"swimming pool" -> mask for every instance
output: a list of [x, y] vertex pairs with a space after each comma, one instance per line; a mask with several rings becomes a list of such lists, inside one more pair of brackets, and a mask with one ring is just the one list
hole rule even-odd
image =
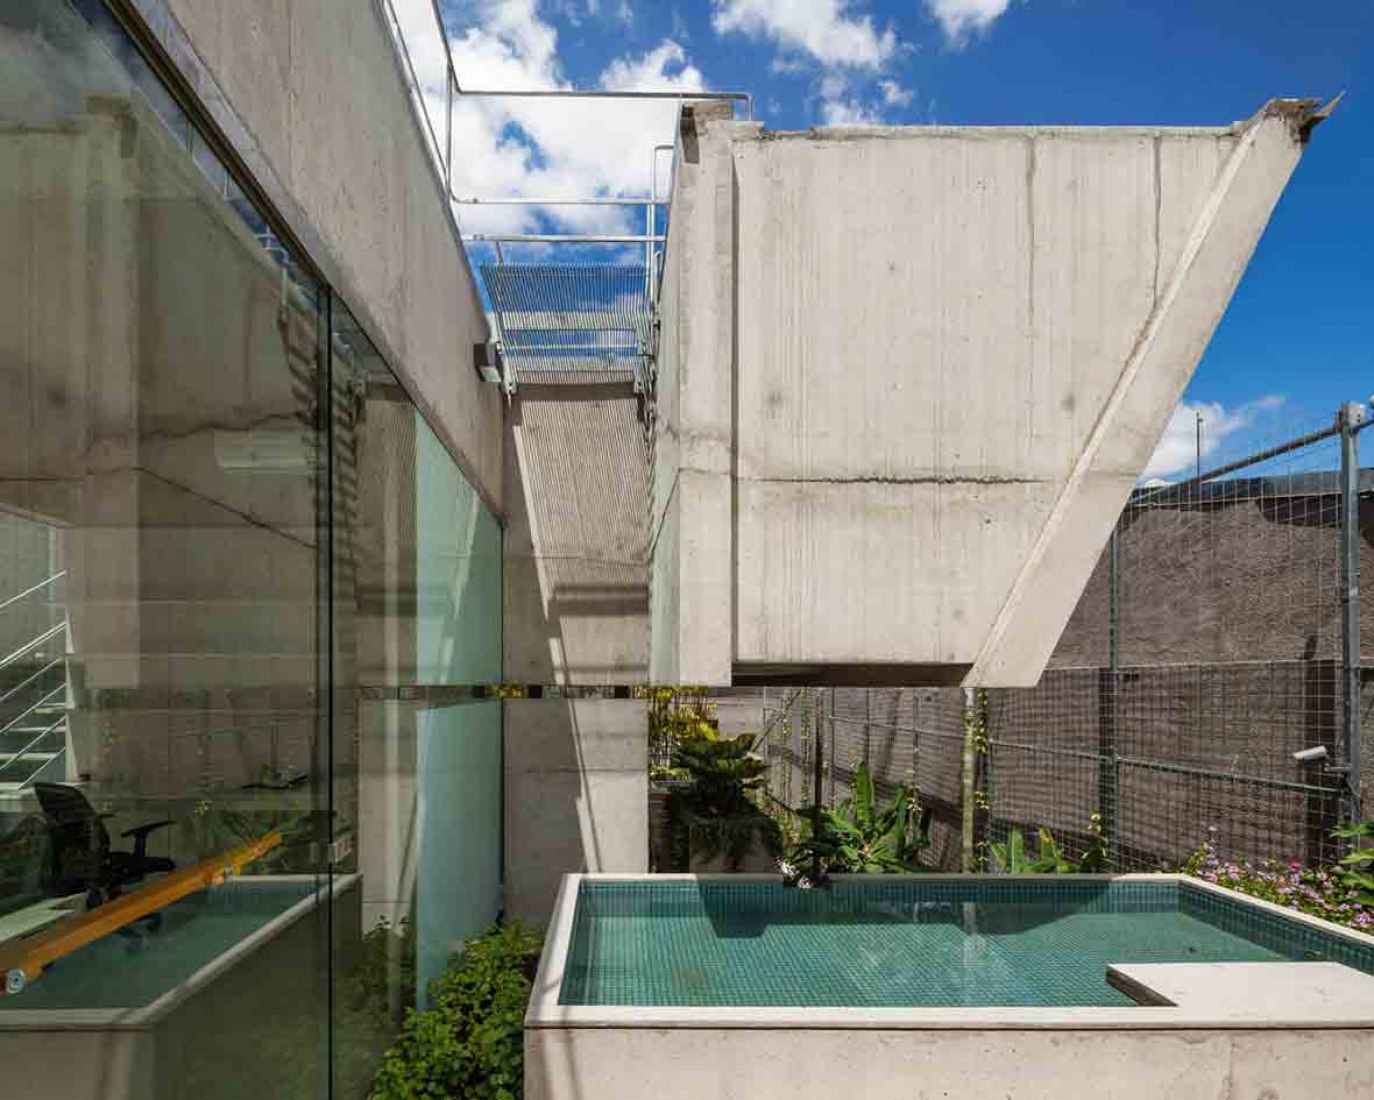
[[361, 941], [359, 875], [244, 875], [164, 907], [161, 929], [136, 937], [110, 934], [59, 960], [17, 994], [0, 999], [0, 1060], [6, 1080], [23, 1081], [26, 1100], [238, 1100], [246, 1096], [275, 1100], [318, 1094], [328, 1055], [324, 1045], [330, 952]]
[[525, 1021], [526, 1100], [701, 1100], [705, 1097], [818, 1100], [859, 1092], [868, 1100], [955, 1096], [963, 1100], [1158, 1100], [1214, 1100], [1219, 1096], [1358, 1098], [1374, 1095], [1374, 938], [1180, 875], [1066, 876], [839, 876], [826, 890], [801, 892], [767, 875], [661, 876], [569, 875], [562, 884]]
[[315, 894], [319, 885], [313, 878], [250, 878], [231, 879], [218, 887], [191, 895], [162, 908], [160, 927], [151, 932], [136, 924], [124, 934], [108, 934], [48, 966], [40, 978], [26, 985], [20, 993], [0, 999], [0, 1025], [5, 1013], [31, 1010], [133, 1008], [147, 1006], [249, 936]]
[[1332, 960], [1374, 973], [1374, 950], [1296, 923], [1268, 920], [1242, 904], [1224, 902], [1184, 881], [1086, 881], [1063, 877], [1026, 881], [924, 881], [917, 877], [891, 883], [873, 877], [841, 882], [825, 890], [797, 890], [775, 881], [583, 881], [578, 889], [570, 949], [558, 1000], [561, 1005], [715, 1006], [1125, 1006], [1137, 1003], [1107, 980], [1111, 964]]

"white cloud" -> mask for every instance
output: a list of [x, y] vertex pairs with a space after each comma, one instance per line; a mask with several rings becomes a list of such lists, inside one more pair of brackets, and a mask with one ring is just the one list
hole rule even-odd
[[871, 17], [851, 15], [851, 0], [713, 0], [712, 25], [717, 34], [739, 33], [749, 37], [773, 40], [783, 48], [804, 53], [823, 65], [880, 71], [899, 47], [896, 35], [891, 26], [880, 32], [875, 26]]
[[825, 125], [839, 126], [876, 124], [881, 121], [877, 111], [863, 103], [860, 98], [850, 93], [849, 82], [843, 74], [832, 72], [826, 74], [819, 83], [819, 91], [821, 99], [821, 122]]
[[883, 98], [884, 105], [890, 107], [905, 107], [910, 105], [913, 99], [913, 92], [893, 80], [881, 80], [878, 85]]
[[602, 73], [600, 81], [603, 88], [615, 90], [675, 90], [679, 89], [702, 90], [705, 86], [701, 72], [689, 62], [684, 48], [674, 41], [664, 40], [657, 48], [637, 58], [628, 55], [614, 60]]
[[877, 125], [882, 123], [881, 115], [857, 99], [843, 98], [834, 100], [825, 100], [822, 105], [822, 121], [824, 125], [839, 126]]
[[969, 35], [987, 30], [1010, 7], [1010, 0], [926, 0], [926, 6], [929, 13], [940, 25], [947, 40], [953, 43], [962, 43]]
[[[648, 193], [652, 146], [672, 141], [678, 105], [674, 100], [459, 98], [453, 110], [453, 191], [458, 196], [489, 197], [518, 195], [565, 198]], [[558, 58], [557, 30], [540, 16], [536, 0], [497, 0], [477, 8], [476, 22], [453, 37], [450, 45], [457, 77], [465, 89], [570, 89]], [[638, 232], [635, 208], [482, 206], [457, 208], [466, 231], [527, 232], [540, 228], [540, 214], [555, 221], [558, 229], [585, 232]], [[667, 39], [649, 52], [615, 58], [597, 80], [601, 87], [695, 91], [705, 87], [705, 79], [679, 43]], [[398, 0], [396, 9], [441, 141], [444, 116], [444, 55], [430, 0]], [[604, 3], [599, 10], [613, 13], [621, 10]], [[584, 5], [591, 15], [596, 5]]]
[[1275, 410], [1283, 405], [1284, 399], [1277, 395], [1268, 395], [1229, 409], [1219, 402], [1181, 402], [1176, 408], [1142, 476], [1146, 479], [1167, 477], [1180, 474], [1191, 476], [1197, 464], [1197, 416], [1202, 416], [1202, 439], [1201, 456], [1205, 468], [1208, 459], [1230, 438], [1253, 426], [1261, 414]]

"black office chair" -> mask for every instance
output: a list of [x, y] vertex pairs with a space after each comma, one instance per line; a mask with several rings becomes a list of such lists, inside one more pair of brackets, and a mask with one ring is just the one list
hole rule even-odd
[[98, 815], [79, 788], [63, 784], [35, 783], [33, 787], [47, 822], [51, 843], [52, 868], [49, 889], [57, 895], [86, 891], [88, 909], [119, 896], [123, 887], [138, 882], [148, 874], [172, 871], [176, 865], [171, 859], [146, 855], [148, 834], [174, 823], [169, 820], [156, 821], [127, 830], [120, 835], [134, 840], [133, 852], [111, 849], [109, 834], [102, 820], [106, 815]]

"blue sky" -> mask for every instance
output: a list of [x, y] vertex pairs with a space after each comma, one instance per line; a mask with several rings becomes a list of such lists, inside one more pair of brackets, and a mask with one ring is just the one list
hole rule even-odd
[[[754, 92], [758, 116], [772, 129], [796, 129], [830, 121], [966, 124], [1221, 124], [1250, 116], [1269, 96], [1346, 96], [1333, 119], [1316, 132], [1184, 400], [1201, 407], [1213, 430], [1213, 462], [1325, 422], [1340, 401], [1374, 395], [1374, 1], [1297, 5], [1288, 0], [1025, 0], [442, 0], [459, 79], [469, 86], [616, 86], [736, 89]], [[494, 145], [491, 157], [472, 157], [472, 190], [480, 193], [640, 191], [647, 173], [643, 148], [672, 136], [670, 114], [594, 105], [542, 115], [506, 111], [459, 119], [460, 149]], [[596, 132], [606, 148], [584, 153], [564, 137]], [[575, 228], [609, 224], [604, 210], [569, 216]], [[1180, 414], [1175, 427], [1191, 440], [1192, 416]]]

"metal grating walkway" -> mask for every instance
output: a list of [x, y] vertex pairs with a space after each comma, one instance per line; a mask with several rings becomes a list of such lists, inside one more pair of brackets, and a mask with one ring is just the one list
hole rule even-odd
[[646, 269], [641, 265], [552, 265], [485, 263], [479, 269], [493, 313], [505, 365], [507, 390], [523, 383], [571, 383], [632, 381], [638, 392], [646, 390], [653, 337], [653, 310], [647, 294]]

